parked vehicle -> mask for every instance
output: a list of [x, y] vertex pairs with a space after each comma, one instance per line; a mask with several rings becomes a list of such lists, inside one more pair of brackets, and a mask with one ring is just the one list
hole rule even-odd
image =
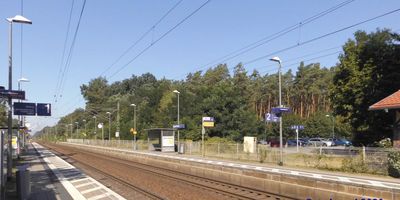
[[308, 140], [310, 139], [306, 138], [299, 138], [299, 141], [301, 141], [301, 146], [307, 146], [308, 144]]
[[[297, 144], [296, 139], [290, 139], [288, 140], [287, 141], [287, 145], [290, 146], [297, 146], [296, 142]], [[302, 144], [301, 140], [298, 140], [298, 145], [301, 146], [302, 146]]]
[[259, 139], [258, 144], [267, 145], [268, 145], [268, 142], [265, 140], [260, 140]]
[[352, 146], [352, 142], [346, 139], [342, 138], [334, 138], [333, 141], [334, 145], [337, 146]]
[[332, 146], [332, 141], [328, 141], [327, 139], [321, 138], [312, 138], [308, 140], [308, 146]]

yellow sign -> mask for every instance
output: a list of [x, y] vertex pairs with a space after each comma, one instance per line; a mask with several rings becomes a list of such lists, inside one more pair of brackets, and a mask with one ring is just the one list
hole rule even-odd
[[203, 127], [214, 127], [214, 122], [203, 122]]
[[137, 131], [133, 128], [130, 129], [131, 134], [136, 135], [137, 133]]

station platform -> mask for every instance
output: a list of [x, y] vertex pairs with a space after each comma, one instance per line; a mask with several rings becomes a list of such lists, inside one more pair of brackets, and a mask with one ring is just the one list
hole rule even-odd
[[85, 199], [94, 200], [101, 199], [103, 200], [110, 199], [114, 200], [119, 199], [126, 199], [121, 196], [79, 170], [37, 143], [28, 144], [27, 152], [20, 157], [22, 158], [18, 165], [28, 165], [28, 169], [30, 172], [30, 178], [31, 192], [28, 199], [36, 200], [57, 199]]
[[[292, 196], [296, 197], [305, 196], [303, 197], [313, 196], [322, 199], [328, 196], [334, 199], [358, 199], [362, 198], [391, 199], [400, 199], [400, 179], [381, 176], [350, 174], [346, 173], [322, 171], [315, 169], [299, 169], [287, 167], [275, 166], [269, 166], [265, 164], [223, 160], [221, 160], [185, 154], [171, 153], [166, 153], [154, 151], [137, 151], [72, 143], [62, 143], [60, 144], [74, 146], [75, 148], [90, 149], [90, 151], [98, 151], [115, 155], [117, 153], [124, 157], [138, 160], [139, 162], [150, 163], [157, 165], [157, 161], [168, 161], [176, 165], [168, 164], [168, 167], [184, 172], [204, 177], [232, 182], [249, 187], [253, 187], [262, 190], [278, 192], [280, 194], [293, 194]], [[236, 174], [239, 178], [232, 175]], [[321, 194], [326, 196], [317, 196]]]

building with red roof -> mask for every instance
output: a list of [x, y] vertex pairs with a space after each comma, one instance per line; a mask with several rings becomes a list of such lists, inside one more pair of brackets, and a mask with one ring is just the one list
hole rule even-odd
[[398, 90], [398, 91], [385, 98], [374, 104], [370, 106], [368, 110], [373, 110], [371, 111], [378, 110], [384, 110], [387, 112], [390, 110], [395, 110], [396, 116], [394, 117], [396, 117], [393, 130], [393, 147], [398, 148], [400, 148], [400, 90]]

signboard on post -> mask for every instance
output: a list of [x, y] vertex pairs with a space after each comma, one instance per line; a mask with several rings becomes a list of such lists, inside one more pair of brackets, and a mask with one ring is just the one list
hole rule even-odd
[[25, 91], [15, 90], [0, 90], [0, 97], [4, 97], [6, 98], [11, 97], [13, 99], [25, 100]]
[[304, 129], [304, 126], [302, 125], [292, 125], [291, 128], [293, 130], [297, 130], [295, 129], [302, 130]]
[[177, 124], [172, 126], [174, 127], [172, 128], [176, 129], [181, 130], [186, 128], [186, 125], [184, 124]]
[[37, 116], [51, 116], [51, 104], [49, 103], [37, 103]]
[[36, 114], [36, 104], [34, 103], [21, 103], [15, 102], [13, 106], [14, 115], [22, 115], [35, 116]]
[[279, 122], [280, 118], [275, 115], [275, 113], [266, 113], [265, 116], [265, 122]]
[[205, 127], [214, 127], [214, 118], [212, 117], [203, 117], [202, 120], [202, 126]]

